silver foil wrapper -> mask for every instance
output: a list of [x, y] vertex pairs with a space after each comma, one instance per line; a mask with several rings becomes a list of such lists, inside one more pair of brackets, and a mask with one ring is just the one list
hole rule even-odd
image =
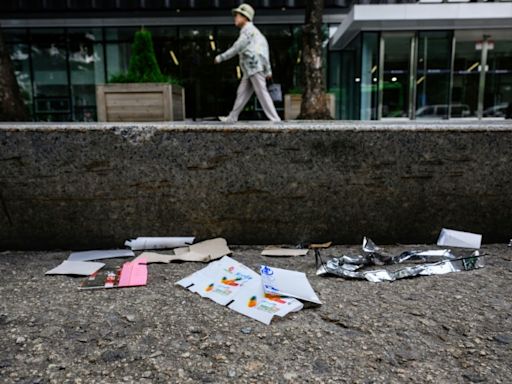
[[[400, 279], [421, 276], [445, 274], [455, 272], [466, 271], [484, 267], [485, 263], [483, 258], [478, 251], [473, 252], [470, 256], [464, 257], [457, 257], [448, 249], [420, 251], [407, 251], [395, 256], [383, 255], [382, 250], [372, 241], [365, 237], [363, 240], [362, 250], [364, 255], [334, 257], [317, 267], [317, 275], [333, 275], [349, 279], [367, 280], [373, 282], [395, 281]], [[390, 264], [396, 264], [407, 262], [422, 263], [396, 270], [390, 270], [382, 269], [362, 271], [361, 269], [366, 266]], [[317, 260], [321, 259], [318, 253]]]

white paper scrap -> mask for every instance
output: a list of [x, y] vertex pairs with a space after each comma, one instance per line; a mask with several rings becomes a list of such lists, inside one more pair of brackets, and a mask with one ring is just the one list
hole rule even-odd
[[263, 284], [263, 288], [266, 293], [275, 294], [288, 297], [293, 297], [302, 300], [312, 302], [317, 304], [321, 304], [321, 302], [311, 286], [305, 274], [301, 272], [269, 267], [270, 266], [262, 265], [260, 269]]
[[261, 255], [266, 256], [270, 256], [275, 257], [282, 256], [286, 257], [291, 256], [303, 256], [307, 255], [308, 251], [308, 249], [299, 249], [277, 248], [269, 248], [269, 249], [262, 250]]
[[269, 326], [273, 316], [285, 317], [288, 313], [298, 311], [303, 308], [303, 304], [299, 301], [293, 298], [285, 298], [278, 295], [266, 294], [263, 289], [261, 277], [249, 281], [242, 291], [241, 290], [232, 303], [227, 307], [233, 310], [244, 315], [259, 321]]
[[448, 229], [443, 228], [440, 233], [437, 244], [439, 246], [447, 246], [465, 248], [475, 249], [479, 249], [481, 245], [482, 235], [473, 233], [459, 231]]
[[72, 252], [68, 258], [69, 261], [86, 261], [104, 259], [110, 258], [127, 257], [132, 257], [136, 255], [132, 252], [134, 251], [123, 249], [116, 250], [95, 250], [79, 252]]
[[133, 250], [160, 249], [170, 249], [179, 247], [183, 247], [189, 245], [193, 243], [195, 238], [193, 237], [138, 237], [138, 238], [130, 240], [125, 241], [124, 245], [129, 246]]
[[190, 276], [175, 283], [180, 285], [200, 295], [211, 299], [219, 304], [224, 305], [228, 304], [248, 281], [259, 278], [259, 275], [244, 265], [225, 255], [222, 259], [211, 263], [206, 267]]
[[54, 275], [58, 274], [69, 275], [81, 275], [88, 276], [94, 273], [106, 265], [104, 263], [96, 262], [73, 261], [65, 260], [60, 265], [49, 271], [44, 274], [49, 275]]

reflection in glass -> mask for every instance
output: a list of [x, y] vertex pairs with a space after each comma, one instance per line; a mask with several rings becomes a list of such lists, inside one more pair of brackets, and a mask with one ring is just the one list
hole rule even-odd
[[[409, 85], [411, 44], [412, 34], [390, 33], [381, 35], [384, 40], [384, 64], [382, 84], [383, 88], [382, 113], [382, 117], [408, 117]], [[377, 81], [375, 76], [372, 80]]]
[[101, 38], [101, 30], [98, 29], [88, 30], [77, 29], [68, 31], [69, 51], [69, 61], [71, 88], [71, 93], [73, 105], [73, 121], [96, 121], [95, 83], [105, 83], [104, 70], [104, 61], [102, 45], [95, 42]]
[[512, 102], [512, 34], [507, 31], [486, 31], [488, 38], [488, 48], [487, 67], [484, 98], [484, 102], [483, 117], [505, 117], [507, 108]]
[[32, 94], [32, 84], [30, 76], [29, 48], [27, 44], [18, 44], [7, 45], [8, 47], [13, 68], [22, 97], [29, 111], [31, 112], [33, 107]]
[[344, 120], [358, 120], [360, 117], [360, 110], [359, 106], [361, 98], [360, 96], [361, 82], [361, 33], [341, 52], [341, 86], [339, 104], [340, 102], [340, 118]]
[[365, 120], [377, 119], [378, 91], [377, 93], [378, 80], [378, 53], [379, 49], [378, 38], [378, 33], [363, 33], [362, 41], [361, 76], [354, 79], [355, 83], [360, 81], [361, 86], [360, 119]]
[[455, 118], [472, 117], [477, 116], [478, 104], [479, 82], [481, 67], [481, 45], [479, 49], [477, 42], [478, 37], [475, 37], [473, 32], [468, 31], [457, 31], [455, 35], [456, 41], [453, 78], [452, 101], [450, 118]]
[[450, 77], [451, 51], [452, 40], [451, 33], [447, 32], [419, 32], [418, 39], [417, 70], [416, 83], [417, 88], [416, 113], [416, 118], [420, 119], [427, 118], [439, 119], [444, 118], [448, 118], [448, 112]]
[[71, 115], [67, 66], [67, 53], [64, 30], [60, 29], [41, 29], [32, 31], [32, 42], [31, 50], [33, 66], [34, 88], [34, 99], [36, 118], [38, 120], [61, 121], [70, 121]]

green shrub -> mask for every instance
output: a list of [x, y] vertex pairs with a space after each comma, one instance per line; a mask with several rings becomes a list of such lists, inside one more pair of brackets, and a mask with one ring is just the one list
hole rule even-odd
[[152, 40], [151, 32], [143, 28], [134, 34], [134, 41], [131, 48], [131, 53], [128, 72], [115, 75], [110, 78], [110, 83], [169, 83], [176, 84], [180, 82], [176, 79], [162, 74], [155, 56]]

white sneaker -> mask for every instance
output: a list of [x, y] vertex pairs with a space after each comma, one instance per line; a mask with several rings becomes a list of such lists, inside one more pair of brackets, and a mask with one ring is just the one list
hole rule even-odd
[[219, 116], [218, 118], [221, 122], [228, 123], [233, 123], [237, 121], [233, 119], [228, 116]]

